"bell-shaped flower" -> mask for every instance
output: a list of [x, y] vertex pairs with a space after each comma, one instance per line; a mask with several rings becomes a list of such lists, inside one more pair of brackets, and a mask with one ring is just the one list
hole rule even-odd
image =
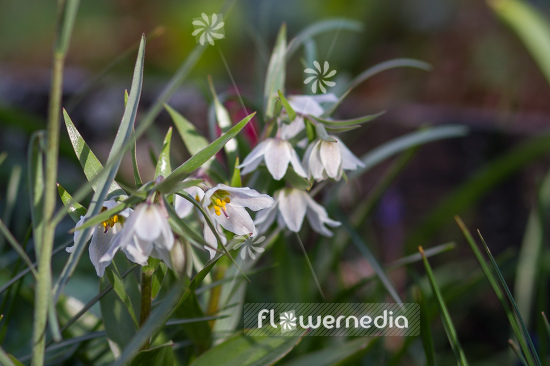
[[[111, 260], [104, 262], [100, 262], [100, 258], [109, 250], [114, 239], [121, 231], [124, 223], [132, 211], [131, 209], [127, 208], [112, 217], [106, 221], [90, 229], [87, 240], [91, 238], [91, 242], [89, 246], [89, 251], [90, 259], [96, 270], [96, 272], [99, 277], [103, 277], [106, 267], [110, 264]], [[84, 224], [85, 218], [83, 215], [75, 226], [74, 241], [76, 243], [82, 234], [82, 230], [77, 229]], [[113, 199], [103, 202], [102, 211], [108, 210], [119, 204]], [[70, 253], [74, 251], [74, 246], [66, 247], [66, 251]]]
[[266, 231], [276, 219], [279, 227], [286, 228], [293, 232], [299, 232], [306, 216], [311, 226], [316, 232], [329, 237], [334, 234], [324, 225], [335, 227], [340, 226], [340, 222], [330, 219], [324, 207], [313, 200], [306, 191], [301, 190], [294, 188], [285, 188], [278, 191], [274, 194], [275, 204], [267, 210], [260, 211], [256, 216], [255, 224], [257, 225], [260, 234]]
[[290, 163], [298, 175], [306, 178], [306, 174], [300, 162], [299, 157], [289, 141], [277, 138], [269, 138], [259, 143], [246, 157], [242, 163], [237, 167], [242, 169], [241, 174], [248, 174], [256, 169], [264, 160], [268, 170], [275, 180], [280, 180], [285, 174]]
[[303, 160], [303, 165], [308, 177], [313, 177], [315, 180], [320, 181], [330, 178], [337, 180], [341, 179], [344, 170], [354, 170], [360, 167], [364, 167], [364, 165], [344, 144], [341, 140], [333, 136], [327, 136], [327, 139], [319, 139], [311, 143], [306, 150]]
[[174, 237], [170, 227], [165, 209], [161, 205], [152, 203], [148, 201], [137, 206], [126, 222], [120, 234], [116, 237], [107, 253], [101, 257], [100, 262], [106, 263], [111, 261], [118, 250], [122, 250], [130, 260], [143, 266], [147, 264], [149, 256], [163, 260], [166, 264], [170, 265], [170, 253], [174, 244]]
[[335, 102], [339, 99], [334, 94], [328, 93], [329, 94], [311, 95], [297, 95], [288, 97], [288, 101], [293, 110], [297, 113], [296, 118], [288, 124], [281, 124], [280, 129], [281, 137], [285, 139], [291, 139], [305, 128], [305, 123], [302, 115], [310, 115], [318, 118], [324, 114], [325, 110], [321, 105], [321, 103], [330, 102]]
[[[261, 194], [254, 190], [247, 187], [239, 188], [232, 187], [222, 184], [216, 186], [206, 191], [202, 203], [203, 206], [216, 227], [217, 233], [221, 232], [218, 225], [231, 232], [237, 235], [249, 235], [254, 236], [258, 233], [254, 222], [246, 209], [247, 208], [253, 211], [257, 211], [271, 207], [274, 202], [273, 198], [265, 194]], [[204, 235], [206, 242], [212, 246], [206, 248], [210, 253], [210, 257], [213, 258], [216, 252], [213, 248], [217, 248], [218, 244], [216, 237], [209, 225], [205, 224], [204, 229]]]

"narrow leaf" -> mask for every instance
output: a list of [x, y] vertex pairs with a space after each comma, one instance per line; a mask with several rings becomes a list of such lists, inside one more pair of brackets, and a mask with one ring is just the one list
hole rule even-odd
[[275, 116], [274, 111], [276, 102], [278, 95], [277, 91], [280, 91], [284, 93], [285, 75], [286, 65], [286, 26], [284, 23], [280, 29], [271, 57], [267, 71], [264, 89], [264, 112], [267, 119], [271, 119]]
[[172, 128], [170, 127], [166, 135], [164, 140], [162, 149], [156, 164], [155, 177], [161, 176], [166, 177], [171, 173], [170, 152], [171, 139], [172, 135]]
[[75, 223], [79, 221], [82, 216], [85, 216], [87, 211], [86, 208], [81, 205], [77, 202], [74, 202], [71, 195], [58, 183], [58, 191], [61, 199], [67, 210], [69, 215]]
[[294, 120], [296, 117], [296, 113], [293, 109], [290, 104], [286, 99], [283, 94], [280, 90], [278, 90], [278, 94], [282, 105], [287, 113], [289, 122]]
[[139, 324], [131, 301], [126, 291], [124, 283], [119, 273], [110, 266], [105, 269], [105, 272], [108, 279], [119, 298], [125, 306], [134, 323], [136, 329], [139, 328]]

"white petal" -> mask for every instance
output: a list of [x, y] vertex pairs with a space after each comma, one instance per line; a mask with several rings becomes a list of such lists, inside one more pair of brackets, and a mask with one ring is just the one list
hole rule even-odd
[[207, 39], [209, 43], [209, 44], [213, 46], [214, 44], [214, 42], [210, 34], [210, 32], [208, 32], [207, 35]]
[[296, 173], [301, 176], [305, 178], [307, 178], [308, 177], [301, 164], [298, 155], [294, 149], [293, 149], [289, 152], [291, 153], [290, 158], [290, 162]]
[[315, 179], [319, 181], [323, 179], [323, 173], [324, 169], [323, 165], [321, 161], [320, 152], [320, 147], [322, 141], [318, 140], [313, 147], [309, 159], [308, 166], [310, 175]]
[[289, 124], [283, 123], [280, 128], [281, 136], [283, 139], [288, 140], [293, 138], [305, 128], [305, 123], [302, 117], [298, 116]]
[[336, 178], [339, 169], [342, 162], [342, 159], [340, 153], [340, 149], [337, 142], [321, 141], [320, 146], [320, 156], [322, 164], [327, 173], [328, 176], [332, 178]]
[[216, 221], [220, 223], [225, 229], [234, 233], [238, 235], [255, 234], [256, 230], [254, 223], [249, 213], [242, 207], [238, 207], [227, 205], [226, 208], [227, 217], [223, 212], [218, 216], [215, 217]]
[[275, 220], [277, 216], [277, 202], [273, 206], [268, 209], [262, 210], [256, 214], [256, 218], [254, 222], [257, 228], [258, 232], [263, 233], [267, 231], [267, 230]]
[[90, 259], [96, 270], [96, 272], [99, 277], [103, 277], [105, 269], [110, 263], [110, 261], [106, 262], [100, 262], [100, 258], [108, 252], [111, 243], [114, 237], [114, 234], [112, 230], [109, 230], [105, 233], [98, 230], [92, 238], [92, 240], [89, 246], [89, 251]]
[[167, 251], [171, 251], [173, 247], [174, 243], [174, 236], [172, 232], [171, 228], [166, 218], [165, 217], [161, 223], [161, 235], [158, 239], [154, 241], [155, 246], [159, 248], [163, 248]]
[[342, 163], [343, 169], [348, 170], [354, 170], [358, 168], [359, 167], [364, 167], [364, 165], [362, 161], [358, 158], [337, 138], [336, 138], [339, 144], [340, 151], [342, 158]]
[[216, 237], [213, 232], [207, 224], [205, 222], [204, 226], [203, 233], [205, 241], [211, 246], [205, 246], [205, 248], [209, 253], [210, 255], [210, 259], [213, 259], [217, 253], [217, 251], [213, 248], [218, 248], [218, 242], [216, 239]]
[[135, 231], [136, 235], [142, 240], [145, 241], [152, 242], [158, 238], [161, 234], [162, 213], [161, 213], [159, 208], [155, 205], [145, 203], [138, 206], [135, 210], [139, 215], [136, 220]]
[[172, 268], [170, 254], [170, 252], [163, 248], [160, 248], [156, 246], [155, 245], [150, 255], [150, 256], [154, 258], [161, 259], [171, 270]]
[[311, 197], [307, 196], [307, 217], [309, 222], [313, 229], [323, 235], [331, 237], [334, 234], [324, 226], [326, 224], [330, 226], [335, 227], [340, 225], [340, 223], [329, 218], [327, 213], [324, 207], [315, 202]]
[[241, 175], [245, 175], [250, 173], [256, 170], [260, 164], [265, 159], [262, 157], [260, 157], [255, 160], [249, 163], [240, 171]]
[[294, 111], [298, 113], [307, 114], [315, 116], [320, 116], [324, 111], [317, 101], [311, 96], [291, 96], [288, 100], [289, 103], [294, 110]]
[[217, 187], [230, 193], [230, 201], [229, 205], [234, 206], [246, 207], [252, 210], [256, 211], [270, 207], [274, 204], [273, 198], [268, 195], [259, 193], [258, 191], [251, 189], [247, 187], [231, 187], [221, 184], [220, 183]]
[[216, 39], [223, 39], [224, 37], [224, 35], [220, 33], [212, 32], [211, 35], [213, 37]]
[[319, 85], [320, 88], [322, 93], [326, 93], [326, 91], [325, 87], [324, 87], [322, 82], [320, 80]]
[[294, 232], [298, 232], [301, 228], [307, 207], [306, 192], [296, 189], [286, 189], [281, 192], [278, 202], [279, 204], [279, 210], [288, 229]]
[[153, 249], [153, 245], [152, 242], [141, 240], [138, 236], [134, 236], [133, 239], [123, 250], [127, 256], [130, 260], [143, 266], [147, 265], [148, 259]]
[[324, 80], [324, 82], [328, 87], [332, 87], [336, 85], [336, 83], [332, 81], [330, 81]]
[[205, 42], [206, 32], [205, 32], [201, 34], [200, 39], [200, 41], [199, 39], [201, 45], [204, 45]]
[[317, 91], [317, 83], [319, 82], [315, 81], [312, 84], [312, 92], [315, 94]]
[[283, 140], [271, 139], [265, 153], [265, 160], [268, 170], [271, 174], [275, 180], [280, 180], [285, 175], [288, 165], [290, 161], [290, 151], [292, 147], [288, 141]]
[[265, 150], [267, 146], [267, 144], [270, 139], [266, 139], [266, 140], [259, 143], [246, 157], [241, 164], [236, 167], [240, 169], [254, 162], [265, 154]]

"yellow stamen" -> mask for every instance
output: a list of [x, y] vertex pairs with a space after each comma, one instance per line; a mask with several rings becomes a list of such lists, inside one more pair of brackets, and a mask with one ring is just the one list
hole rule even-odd
[[224, 199], [225, 204], [226, 203], [230, 203], [231, 201], [229, 197], [230, 196], [226, 196]]

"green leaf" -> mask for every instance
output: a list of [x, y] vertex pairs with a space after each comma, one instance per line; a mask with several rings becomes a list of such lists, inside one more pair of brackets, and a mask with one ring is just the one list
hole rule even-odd
[[348, 365], [362, 357], [365, 353], [369, 351], [376, 342], [377, 338], [360, 338], [330, 347], [326, 347], [318, 351], [312, 352], [300, 357], [291, 360], [283, 365], [287, 366], [291, 366], [312, 365], [319, 366]]
[[173, 348], [173, 342], [168, 344], [162, 345], [151, 349], [140, 351], [132, 361], [129, 366], [140, 366], [163, 365], [174, 365]]
[[[428, 314], [428, 305], [426, 301], [425, 296], [422, 292], [422, 289], [419, 285], [419, 290], [416, 301], [420, 304], [420, 324], [421, 328], [420, 333], [423, 347], [426, 358], [426, 366], [435, 366], [435, 350], [433, 340], [433, 336], [431, 331], [430, 322], [430, 318]], [[421, 255], [420, 253], [417, 254]]]
[[208, 140], [200, 134], [193, 124], [175, 110], [168, 105], [166, 103], [164, 106], [170, 115], [187, 149], [191, 155], [195, 155], [209, 145]]
[[383, 111], [376, 114], [363, 116], [358, 118], [351, 119], [345, 120], [331, 120], [325, 119], [318, 117], [312, 116], [313, 118], [327, 127], [343, 128], [344, 127], [354, 127], [363, 123], [369, 122], [382, 115], [386, 112]]
[[286, 51], [288, 60], [300, 46], [313, 37], [321, 33], [334, 30], [338, 31], [345, 30], [355, 31], [359, 32], [363, 30], [363, 24], [360, 22], [355, 20], [343, 18], [334, 18], [317, 22], [309, 26], [303, 30], [294, 38], [290, 42]]
[[[78, 131], [68, 114], [64, 109], [63, 111], [64, 119], [69, 137], [73, 148], [88, 181], [92, 182], [92, 187], [95, 192], [98, 184], [97, 175], [103, 170], [103, 166], [89, 147]], [[113, 181], [108, 192], [109, 194], [118, 195], [124, 194], [123, 190], [117, 183]]]
[[516, 33], [529, 51], [550, 84], [550, 23], [544, 17], [542, 11], [532, 6], [527, 1], [507, 0], [494, 0], [487, 2], [500, 18], [508, 24]]
[[281, 359], [293, 349], [301, 339], [301, 337], [251, 337], [242, 335], [238, 335], [211, 349], [195, 360], [190, 366], [214, 366], [218, 365], [231, 366], [256, 366], [273, 365]]
[[158, 295], [163, 284], [168, 269], [166, 265], [162, 261], [159, 265], [159, 266], [155, 272], [154, 272], [152, 280], [152, 299], [154, 300]]
[[157, 161], [155, 173], [155, 178], [162, 175], [164, 177], [168, 176], [171, 172], [170, 153], [170, 149], [172, 133], [172, 128], [170, 127], [166, 135], [164, 140], [162, 149]]
[[60, 197], [68, 212], [70, 216], [76, 224], [82, 216], [85, 216], [87, 211], [86, 208], [81, 205], [77, 202], [74, 202], [71, 195], [58, 183], [58, 190]]
[[0, 362], [2, 365], [9, 366], [15, 366], [22, 365], [22, 363], [21, 363], [11, 355], [7, 354], [1, 346], [0, 349]]
[[252, 113], [239, 122], [226, 133], [196, 154], [194, 155], [184, 163], [173, 171], [164, 181], [157, 185], [157, 189], [160, 190], [168, 191], [176, 184], [181, 181], [194, 171], [203, 165], [207, 161], [223, 148], [226, 143], [237, 135], [248, 122], [254, 117], [255, 113]]
[[[132, 165], [133, 169], [134, 181], [136, 188], [140, 188], [143, 184], [140, 174], [138, 165], [137, 160], [137, 142], [135, 139], [132, 147], [131, 152]], [[127, 96], [127, 91], [125, 94], [126, 98]]]
[[[145, 47], [145, 38], [142, 36], [133, 75], [129, 98], [116, 137], [107, 160], [107, 164], [110, 168], [106, 171], [102, 171], [98, 176], [99, 177], [96, 190], [92, 198], [91, 203], [86, 215], [88, 218], [96, 215], [101, 211], [103, 203], [107, 196], [113, 186], [115, 176], [117, 172], [123, 157], [124, 145], [133, 143], [130, 139], [133, 129], [141, 93], [143, 74]], [[54, 287], [54, 299], [57, 300], [61, 294], [66, 283], [74, 271], [83, 253], [90, 228], [86, 228], [75, 244], [74, 250], [70, 255], [68, 261]]]
[[119, 272], [112, 268], [115, 266], [108, 266], [105, 270], [108, 279], [119, 298], [125, 306], [129, 314], [134, 322], [136, 329], [140, 327], [131, 301], [126, 291], [123, 279], [121, 278]]
[[283, 106], [287, 113], [289, 122], [294, 120], [296, 117], [296, 113], [293, 109], [280, 90], [278, 90], [278, 94], [281, 102]]
[[[116, 263], [118, 268], [127, 269], [128, 263], [123, 254], [117, 254], [114, 259], [112, 265], [106, 268], [106, 275], [100, 279], [100, 291], [112, 286], [115, 291], [109, 291], [104, 296], [99, 299], [102, 321], [108, 337], [115, 345], [119, 352], [129, 343], [131, 339], [136, 333], [136, 314], [131, 315], [129, 308], [130, 305], [133, 310], [139, 303], [139, 299], [140, 295], [139, 286], [136, 276], [130, 275], [122, 279], [118, 276], [113, 276], [113, 285], [110, 281], [109, 274], [114, 263]], [[118, 294], [114, 285], [118, 288]]]
[[286, 24], [283, 24], [280, 29], [267, 70], [264, 91], [264, 112], [267, 119], [271, 119], [275, 116], [274, 111], [277, 98], [277, 91], [280, 91], [284, 93], [285, 75], [286, 65]]
[[436, 298], [438, 307], [440, 311], [443, 324], [450, 344], [458, 364], [462, 366], [468, 365], [468, 362], [459, 341], [458, 336], [440, 290], [437, 284], [430, 265], [421, 246], [419, 250], [423, 258], [424, 265], [426, 269], [427, 275], [434, 294]]
[[303, 190], [310, 190], [312, 186], [313, 183], [309, 180], [305, 178], [300, 176], [291, 168], [292, 169], [287, 169], [287, 171], [284, 177], [284, 180], [295, 188], [297, 188]]
[[[21, 174], [22, 170], [20, 165], [13, 165], [8, 182], [5, 199], [4, 200], [4, 210], [2, 218], [6, 226], [10, 225], [18, 197], [19, 189], [21, 186]], [[4, 242], [4, 238], [0, 236], [0, 254], [3, 250]]]
[[235, 166], [233, 170], [233, 174], [232, 174], [230, 186], [233, 187], [242, 187], [242, 181], [240, 173], [240, 169], [236, 168], [239, 164], [239, 158], [237, 157], [235, 162]]

